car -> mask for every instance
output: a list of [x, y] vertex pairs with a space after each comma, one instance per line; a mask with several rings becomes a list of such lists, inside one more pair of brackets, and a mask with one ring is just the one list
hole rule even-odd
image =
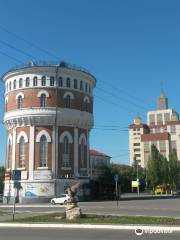
[[53, 198], [52, 198], [50, 202], [52, 202], [50, 203], [54, 205], [57, 204], [67, 204], [70, 200], [70, 196], [67, 194], [61, 194], [60, 196]]

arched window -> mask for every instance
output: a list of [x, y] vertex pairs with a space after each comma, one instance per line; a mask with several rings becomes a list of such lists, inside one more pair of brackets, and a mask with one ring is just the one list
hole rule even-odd
[[83, 102], [83, 111], [86, 111], [87, 113], [88, 109], [88, 100], [86, 98]]
[[47, 103], [46, 99], [46, 95], [43, 93], [42, 95], [41, 93], [40, 100], [40, 107], [46, 107], [46, 101]]
[[13, 88], [16, 89], [16, 80], [14, 80], [13, 84]]
[[23, 99], [21, 95], [19, 95], [17, 99], [17, 108], [20, 109], [23, 107]]
[[84, 91], [83, 90], [83, 81], [80, 81], [80, 90]]
[[33, 86], [37, 86], [37, 77], [36, 75], [33, 79]]
[[9, 138], [8, 145], [8, 155], [7, 164], [7, 168], [11, 167], [10, 166], [11, 157], [12, 153], [12, 147], [10, 139]]
[[70, 78], [67, 78], [66, 81], [66, 87], [69, 88], [70, 88], [71, 83], [70, 82]]
[[9, 84], [9, 90], [11, 90], [11, 81]]
[[47, 165], [47, 149], [48, 145], [46, 136], [44, 135], [42, 135], [40, 139], [40, 167], [46, 167]]
[[86, 148], [84, 139], [83, 137], [81, 142], [80, 149], [80, 167], [83, 168], [85, 167], [86, 151]]
[[46, 86], [46, 77], [44, 75], [42, 78], [42, 84], [40, 85], [45, 86]]
[[29, 87], [30, 83], [30, 80], [28, 76], [26, 79], [26, 87]]
[[74, 79], [74, 88], [77, 89], [77, 79]]
[[50, 86], [54, 86], [54, 76], [51, 76], [50, 79]]
[[63, 86], [63, 78], [61, 77], [59, 77], [58, 82], [58, 86], [61, 87]]
[[19, 88], [22, 88], [22, 78], [20, 78], [19, 81]]
[[25, 140], [23, 136], [21, 136], [19, 142], [19, 167], [25, 167]]
[[8, 92], [8, 84], [6, 84], [6, 92]]
[[66, 97], [64, 99], [64, 107], [67, 108], [71, 108], [71, 99], [70, 95], [66, 95]]
[[62, 161], [63, 167], [69, 167], [70, 163], [70, 145], [69, 140], [67, 136], [64, 136], [62, 148], [62, 159], [63, 157]]
[[85, 83], [85, 92], [88, 92], [88, 83]]

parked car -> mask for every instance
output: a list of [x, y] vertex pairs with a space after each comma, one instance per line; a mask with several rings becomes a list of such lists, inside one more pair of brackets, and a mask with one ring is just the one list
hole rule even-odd
[[52, 198], [50, 202], [52, 203], [50, 204], [67, 204], [70, 199], [70, 196], [67, 194], [61, 194], [60, 196], [53, 198]]

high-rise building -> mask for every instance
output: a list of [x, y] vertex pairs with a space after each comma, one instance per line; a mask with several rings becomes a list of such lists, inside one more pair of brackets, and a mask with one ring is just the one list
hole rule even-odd
[[147, 112], [147, 123], [142, 123], [141, 117], [136, 117], [133, 124], [129, 125], [129, 143], [130, 161], [130, 165], [133, 165], [133, 160], [137, 160], [139, 165], [143, 167], [146, 167], [151, 151], [152, 143], [156, 146], [162, 155], [163, 154], [168, 160], [169, 154], [172, 149], [176, 149], [178, 158], [180, 161], [180, 122], [178, 113], [175, 110], [168, 108], [168, 100], [164, 93], [161, 93], [157, 100], [157, 110]]
[[95, 77], [91, 74], [83, 69], [78, 68], [62, 62], [58, 65], [44, 64], [33, 64], [32, 61], [29, 65], [22, 68], [14, 69], [4, 74], [3, 79], [5, 86], [5, 103], [4, 124], [7, 130], [7, 153], [4, 197], [11, 200], [16, 195], [20, 202], [46, 201], [50, 198], [63, 192], [68, 183], [79, 180], [83, 189], [82, 194], [89, 194], [87, 187], [90, 178], [89, 149], [89, 133], [93, 125], [93, 89], [96, 83]]

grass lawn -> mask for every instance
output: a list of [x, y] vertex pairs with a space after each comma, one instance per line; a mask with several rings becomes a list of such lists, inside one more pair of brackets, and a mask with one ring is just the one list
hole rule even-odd
[[64, 214], [60, 213], [55, 213], [51, 214], [31, 217], [30, 217], [15, 219], [15, 222], [30, 223], [48, 223], [46, 222], [53, 223], [68, 223], [89, 224], [146, 224], [150, 224], [157, 225], [155, 224], [168, 225], [180, 225], [180, 219], [169, 218], [165, 217], [154, 217], [134, 216], [108, 216], [88, 215], [82, 215], [82, 217], [78, 219], [74, 220], [66, 220]]

